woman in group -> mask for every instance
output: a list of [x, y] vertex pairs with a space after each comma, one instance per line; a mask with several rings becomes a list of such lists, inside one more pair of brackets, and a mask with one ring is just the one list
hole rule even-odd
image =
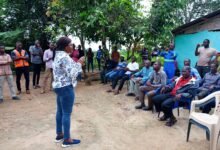
[[67, 37], [61, 37], [57, 42], [57, 47], [54, 60], [53, 69], [53, 73], [54, 77], [53, 86], [55, 92], [57, 96], [57, 103], [56, 124], [56, 132], [57, 136], [55, 140], [55, 142], [59, 142], [63, 141], [62, 146], [63, 147], [67, 147], [71, 146], [75, 144], [79, 144], [80, 140], [75, 139], [71, 139], [70, 135], [71, 117], [72, 110], [74, 102], [74, 89], [77, 83], [76, 79], [78, 75], [78, 73], [82, 71], [81, 64], [83, 64], [85, 59], [83, 57], [78, 60], [78, 62], [73, 61], [73, 60], [70, 56], [73, 50], [72, 43], [71, 45], [71, 41], [72, 40]]

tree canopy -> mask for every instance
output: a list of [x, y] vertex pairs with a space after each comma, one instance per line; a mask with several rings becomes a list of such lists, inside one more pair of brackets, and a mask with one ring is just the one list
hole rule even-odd
[[[39, 38], [40, 40], [46, 48], [48, 42], [53, 40], [62, 35], [69, 36], [67, 35], [77, 36], [80, 40], [83, 49], [85, 49], [85, 41], [102, 41], [103, 46], [106, 48], [106, 41], [110, 41], [114, 45], [120, 44], [125, 46], [129, 49], [134, 49], [141, 44], [151, 48], [155, 46], [168, 44], [173, 39], [171, 31], [176, 27], [182, 24], [187, 23], [195, 19], [220, 8], [220, 0], [152, 0], [152, 6], [148, 13], [144, 13], [144, 8], [141, 4], [141, 0], [58, 0], [0, 0], [0, 33], [0, 41], [12, 46], [15, 39], [22, 40], [22, 35], [28, 30], [30, 34], [28, 39], [23, 39], [30, 43]], [[9, 34], [7, 38], [6, 36], [7, 31], [20, 34]], [[11, 37], [12, 40], [7, 40]]]

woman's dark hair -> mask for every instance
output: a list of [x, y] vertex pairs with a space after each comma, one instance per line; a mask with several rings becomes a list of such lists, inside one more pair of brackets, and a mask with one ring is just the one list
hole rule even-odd
[[60, 50], [64, 51], [65, 47], [66, 47], [71, 43], [71, 39], [67, 37], [63, 37], [59, 38], [59, 39], [56, 44], [57, 45], [56, 50]]
[[61, 39], [60, 37], [58, 41], [57, 41], [55, 50], [53, 51], [53, 56], [52, 60], [54, 60], [56, 55], [56, 52], [55, 51], [64, 51], [65, 47], [69, 45], [71, 43], [71, 39], [67, 37], [61, 37]]

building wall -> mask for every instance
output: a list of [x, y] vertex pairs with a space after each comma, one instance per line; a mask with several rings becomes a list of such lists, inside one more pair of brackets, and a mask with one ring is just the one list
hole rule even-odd
[[198, 59], [199, 58], [195, 56], [195, 49], [197, 44], [200, 43], [200, 44], [202, 43], [204, 39], [210, 39], [210, 47], [212, 47], [216, 49], [220, 52], [220, 31], [210, 32], [212, 31], [203, 31], [201, 32], [196, 33], [192, 34], [188, 34], [178, 35], [175, 37], [175, 49], [178, 55], [177, 59], [178, 63], [178, 65], [181, 69], [183, 66], [183, 62], [185, 58], [190, 58], [192, 63], [192, 66], [195, 66], [196, 63]]

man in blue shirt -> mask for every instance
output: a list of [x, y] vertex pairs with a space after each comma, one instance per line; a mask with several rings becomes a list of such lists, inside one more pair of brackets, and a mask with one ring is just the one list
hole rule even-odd
[[103, 53], [100, 45], [99, 48], [100, 49], [98, 49], [96, 57], [98, 65], [99, 71], [101, 70], [101, 59], [103, 55]]
[[124, 68], [125, 69], [127, 65], [128, 64], [124, 61], [124, 57], [122, 56], [120, 57], [121, 63], [120, 61], [116, 68], [111, 71], [105, 75], [105, 82], [106, 84], [108, 80], [112, 80], [118, 76], [123, 76], [125, 72]]
[[31, 58], [31, 62], [33, 65], [33, 86], [36, 90], [36, 88], [40, 88], [39, 83], [40, 78], [41, 66], [43, 62], [42, 59], [43, 55], [43, 51], [40, 45], [40, 41], [38, 39], [37, 41], [36, 39], [35, 44], [36, 45], [30, 46], [29, 52], [30, 50]]
[[129, 86], [129, 90], [127, 94], [127, 96], [136, 96], [136, 98], [134, 99], [138, 100], [139, 93], [139, 89], [140, 85], [144, 85], [149, 78], [150, 75], [153, 70], [151, 66], [151, 64], [150, 60], [145, 60], [144, 63], [145, 66], [138, 72], [131, 76], [131, 78], [129, 82], [130, 83]]

